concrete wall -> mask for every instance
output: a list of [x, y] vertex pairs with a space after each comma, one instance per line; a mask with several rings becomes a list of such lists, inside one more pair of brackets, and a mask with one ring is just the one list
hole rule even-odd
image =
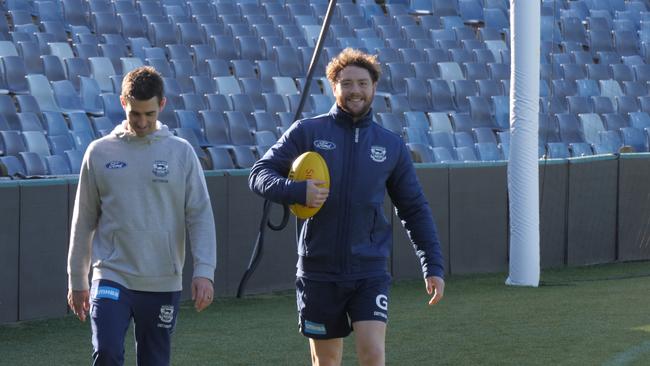
[[[542, 268], [604, 263], [619, 260], [650, 260], [650, 188], [650, 154], [629, 154], [620, 158], [614, 156], [540, 162], [540, 250]], [[73, 178], [29, 181], [0, 181], [0, 277], [0, 323], [61, 316], [66, 314], [66, 263], [70, 221], [77, 181]], [[507, 271], [508, 249], [508, 215], [507, 172], [505, 163], [456, 165], [433, 164], [417, 166], [418, 178], [432, 210], [447, 263], [446, 273], [457, 274]], [[247, 171], [205, 172], [217, 229], [218, 268], [215, 277], [216, 296], [234, 296], [256, 240], [262, 212], [263, 200], [249, 191], [247, 184]], [[294, 285], [296, 260], [295, 237], [296, 220], [292, 217], [284, 230], [277, 232], [267, 229], [264, 256], [257, 270], [249, 280], [246, 294], [292, 289]], [[393, 225], [393, 249], [389, 267], [395, 279], [416, 279], [422, 277], [420, 266], [400, 221], [387, 198], [385, 210]], [[188, 242], [184, 279], [183, 299], [190, 298], [192, 263], [190, 247]], [[279, 223], [282, 215], [281, 205], [274, 205], [271, 216], [273, 224]]]

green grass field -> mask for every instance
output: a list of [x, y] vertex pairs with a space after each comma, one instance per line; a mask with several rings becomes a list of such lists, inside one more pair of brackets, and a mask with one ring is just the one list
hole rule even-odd
[[[423, 284], [419, 281], [397, 282], [393, 288], [389, 310], [390, 318], [387, 339], [387, 364], [393, 365], [650, 365], [650, 262], [630, 263], [546, 271], [542, 275], [543, 286], [536, 288], [513, 288], [504, 285], [505, 274], [453, 276], [447, 280], [446, 296], [441, 304], [429, 308]], [[183, 306], [174, 340], [173, 365], [309, 365], [308, 343], [297, 331], [294, 297], [292, 291], [278, 294], [248, 297], [244, 299], [219, 299], [205, 312], [196, 314], [189, 303]], [[63, 319], [29, 322], [0, 327], [0, 365], [90, 365], [90, 331], [88, 323], [83, 324], [71, 316]], [[347, 340], [344, 358], [344, 365], [356, 365], [352, 337]], [[127, 342], [127, 365], [134, 365], [133, 339], [129, 331]]]

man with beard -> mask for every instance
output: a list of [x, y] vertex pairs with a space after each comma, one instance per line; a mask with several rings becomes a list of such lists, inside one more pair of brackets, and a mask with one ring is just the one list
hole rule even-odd
[[[431, 295], [430, 306], [440, 301], [444, 294], [443, 259], [431, 212], [417, 179], [410, 155], [401, 137], [373, 122], [371, 107], [381, 70], [375, 57], [347, 47], [329, 63], [326, 70], [336, 101], [329, 113], [298, 121], [292, 125], [273, 147], [251, 168], [248, 185], [256, 193], [272, 201], [285, 204], [300, 204], [310, 207], [322, 207], [316, 215], [303, 223], [299, 239], [296, 289], [300, 331], [309, 339], [313, 365], [341, 365], [344, 338], [354, 329], [357, 356], [361, 365], [384, 365], [386, 324], [388, 319], [388, 298], [391, 278], [387, 269], [387, 262], [391, 249], [392, 228], [383, 211], [383, 201], [387, 191], [410, 237], [421, 263], [427, 293]], [[293, 161], [305, 151], [315, 151], [321, 154], [327, 163], [330, 175], [330, 189], [324, 188], [319, 180], [295, 181], [286, 178]]]

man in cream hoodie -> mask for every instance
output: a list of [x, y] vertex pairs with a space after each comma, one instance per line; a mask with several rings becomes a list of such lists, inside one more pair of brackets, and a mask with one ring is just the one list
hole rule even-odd
[[[213, 300], [213, 279], [216, 263], [216, 237], [210, 200], [199, 160], [189, 143], [172, 135], [166, 126], [156, 120], [165, 103], [162, 77], [153, 67], [142, 67], [129, 72], [123, 79], [121, 101], [127, 118], [108, 135], [91, 143], [84, 156], [79, 179], [73, 216], [68, 263], [69, 286], [68, 295], [69, 306], [82, 322], [90, 312], [94, 365], [121, 365], [124, 361], [124, 337], [132, 317], [135, 324], [136, 349], [138, 365], [168, 365], [170, 361], [170, 339], [175, 325], [182, 285], [182, 271], [185, 255], [186, 229], [189, 234], [194, 266], [192, 285], [192, 297], [197, 312], [205, 309]], [[92, 283], [89, 287], [88, 274], [92, 266]]]

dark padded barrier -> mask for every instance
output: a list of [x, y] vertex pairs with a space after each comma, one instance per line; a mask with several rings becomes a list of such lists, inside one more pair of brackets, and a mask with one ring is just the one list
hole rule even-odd
[[67, 276], [66, 271], [68, 239], [69, 235], [68, 222], [68, 185], [66, 180], [57, 179], [37, 181], [21, 181], [20, 186], [20, 227], [19, 292], [19, 320], [25, 320], [66, 315], [67, 311], [66, 297], [67, 293]]
[[[261, 219], [264, 200], [249, 190], [247, 182], [249, 170], [238, 170], [228, 176], [228, 247], [226, 255], [226, 294], [231, 296], [236, 294], [237, 288], [240, 280], [249, 263], [249, 259], [257, 237], [259, 224]], [[248, 282], [246, 289], [246, 294], [292, 289], [295, 285], [295, 279], [297, 256], [295, 236], [295, 218], [293, 215], [284, 230], [278, 232], [267, 228], [265, 236], [265, 243], [263, 257], [256, 270]], [[279, 224], [282, 217], [282, 206], [274, 204], [270, 216], [273, 224]]]
[[505, 271], [508, 267], [507, 256], [508, 243], [507, 188], [506, 163], [469, 163], [450, 165], [449, 174], [449, 195], [450, 199], [449, 212], [450, 228], [449, 233], [450, 249], [450, 273], [456, 274], [495, 272]]
[[617, 160], [616, 156], [599, 156], [595, 157], [569, 159], [569, 166], [568, 236], [567, 264], [571, 266], [613, 262], [617, 256], [615, 247], [616, 233]]
[[10, 322], [14, 322], [18, 320], [18, 304], [19, 262], [19, 214], [20, 197], [18, 184], [14, 182], [0, 182], [0, 279], [0, 320], [0, 324]]
[[634, 260], [650, 260], [650, 183], [650, 153], [642, 154], [621, 154], [619, 162], [619, 191], [618, 212], [619, 216], [618, 237], [618, 259], [623, 261]]
[[566, 262], [567, 209], [568, 181], [568, 161], [564, 159], [551, 159], [553, 160], [540, 161], [539, 170], [540, 218], [540, 264], [542, 268], [548, 268], [564, 266]]
[[[443, 254], [446, 260], [445, 267], [446, 272], [449, 273], [449, 219], [448, 166], [441, 164], [421, 164], [416, 167], [416, 172], [426, 198], [429, 203], [433, 215], [442, 249]], [[422, 279], [421, 265], [415, 253], [412, 245], [400, 220], [393, 212], [393, 241], [392, 264], [392, 274], [394, 279]]]

